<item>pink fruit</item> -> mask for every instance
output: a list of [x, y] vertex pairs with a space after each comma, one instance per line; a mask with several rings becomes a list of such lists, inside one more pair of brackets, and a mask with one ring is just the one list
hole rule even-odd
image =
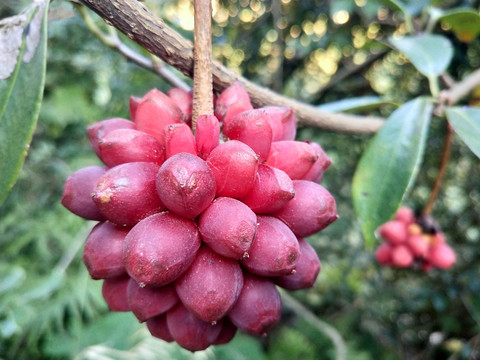
[[191, 312], [199, 319], [208, 322], [214, 322], [220, 320], [231, 308], [237, 299], [243, 286], [243, 278], [242, 271], [237, 261], [219, 255], [204, 245], [200, 248], [195, 259], [189, 268], [175, 283], [175, 289], [182, 302], [187, 308]]
[[63, 206], [73, 213], [85, 219], [101, 221], [105, 220], [105, 218], [100, 211], [92, 199], [92, 194], [99, 179], [104, 175], [108, 168], [101, 166], [90, 166], [78, 170], [73, 173], [66, 179], [61, 202]]
[[415, 214], [413, 210], [407, 207], [400, 207], [395, 215], [394, 220], [396, 220], [401, 222], [407, 225], [407, 226], [414, 223], [415, 221]]
[[211, 115], [200, 115], [197, 119], [196, 124], [195, 137], [197, 153], [201, 158], [206, 159], [213, 149], [218, 146], [219, 142], [220, 130], [220, 125], [218, 120], [215, 116]]
[[227, 316], [235, 326], [248, 333], [255, 335], [266, 335], [269, 330], [278, 322], [281, 316], [281, 311], [282, 305], [280, 296], [274, 284], [268, 279], [244, 273], [244, 285], [237, 301]]
[[109, 167], [113, 167], [120, 164], [131, 162], [152, 162], [160, 166], [165, 161], [165, 153], [162, 147], [155, 137], [146, 133], [132, 129], [118, 129], [110, 132], [99, 142], [99, 158]]
[[216, 189], [214, 174], [205, 161], [194, 155], [186, 153], [180, 153], [170, 157], [160, 168], [156, 180], [156, 189], [161, 200], [169, 210], [179, 215], [189, 218], [193, 218], [197, 216], [208, 207], [214, 198]]
[[144, 96], [138, 105], [135, 114], [135, 123], [138, 130], [143, 131], [152, 135], [159, 141], [163, 147], [165, 144], [164, 128], [168, 125], [178, 123], [182, 123], [184, 119], [182, 111], [177, 106], [172, 99], [157, 89], [152, 89]]
[[170, 97], [173, 101], [183, 113], [184, 120], [188, 125], [191, 121], [192, 111], [192, 97], [189, 92], [179, 88], [172, 88], [167, 92], [167, 96]]
[[300, 254], [295, 265], [295, 271], [293, 274], [276, 277], [274, 280], [277, 285], [289, 290], [297, 290], [309, 288], [313, 286], [321, 269], [321, 263], [315, 250], [308, 242], [301, 238], [298, 239]]
[[130, 311], [127, 299], [127, 288], [129, 281], [129, 276], [119, 276], [121, 277], [110, 278], [103, 280], [102, 289], [102, 294], [108, 306], [111, 311], [116, 311], [120, 312], [125, 311]]
[[252, 148], [259, 157], [260, 162], [265, 160], [269, 153], [272, 141], [272, 130], [268, 121], [268, 116], [263, 109], [254, 109], [252, 110], [242, 112], [233, 117], [228, 123], [224, 125], [223, 130], [224, 134], [230, 139], [234, 140], [238, 140], [246, 144]]
[[251, 104], [250, 99], [248, 94], [245, 90], [240, 82], [237, 81], [225, 89], [223, 91], [216, 100], [215, 105], [215, 115], [220, 121], [224, 121], [224, 117], [229, 109], [239, 104], [243, 111], [248, 110], [253, 108]]
[[318, 143], [312, 142], [310, 144], [314, 150], [318, 158], [312, 166], [310, 170], [302, 177], [302, 179], [311, 181], [319, 183], [322, 181], [324, 171], [328, 169], [331, 164], [331, 160], [323, 150]]
[[246, 195], [253, 186], [258, 166], [258, 158], [254, 151], [247, 145], [237, 140], [232, 140], [215, 147], [207, 158], [207, 163], [214, 173], [216, 186], [216, 197], [225, 196], [235, 198], [240, 198]]
[[407, 229], [406, 225], [402, 222], [396, 220], [392, 220], [385, 223], [378, 228], [378, 235], [388, 242], [393, 245], [401, 244], [406, 242], [408, 235]]
[[222, 329], [219, 335], [213, 344], [214, 345], [228, 344], [234, 337], [237, 331], [237, 327], [231, 323], [231, 322], [226, 316], [223, 320], [223, 324]]
[[215, 342], [221, 331], [222, 327], [222, 323], [221, 321], [214, 324], [200, 320], [193, 315], [183, 304], [180, 303], [167, 312], [167, 323], [170, 333], [174, 339], [180, 346], [193, 352], [205, 349]]
[[291, 274], [295, 268], [295, 264], [300, 254], [298, 241], [295, 236], [287, 226], [281, 221], [273, 217], [261, 215], [257, 217], [258, 221], [257, 231], [252, 245], [249, 251], [249, 256], [241, 260], [242, 265], [252, 273], [263, 276], [278, 276]]
[[102, 279], [127, 275], [122, 260], [122, 252], [123, 242], [129, 230], [124, 228], [117, 227], [111, 223], [106, 221], [98, 224], [93, 228], [88, 237], [85, 246], [83, 254], [83, 261], [90, 275], [94, 279]]
[[319, 157], [315, 152], [311, 145], [305, 142], [295, 141], [279, 141], [272, 143], [266, 164], [277, 168], [286, 172], [292, 180], [301, 179], [312, 167]]
[[224, 197], [219, 197], [201, 214], [198, 221], [198, 225], [203, 241], [210, 246], [210, 248], [219, 254], [229, 258], [240, 259], [247, 255], [253, 241], [257, 227], [257, 217], [253, 211], [247, 206], [241, 202], [235, 199]]
[[439, 244], [431, 247], [428, 255], [428, 259], [433, 266], [437, 268], [443, 269], [447, 269], [454, 265], [456, 261], [456, 255], [452, 248], [448, 245], [444, 243]]
[[251, 208], [255, 212], [261, 214], [271, 213], [279, 210], [289, 202], [295, 195], [295, 193], [292, 181], [285, 172], [276, 168], [263, 164], [259, 164], [254, 184], [252, 188], [248, 194], [240, 200]]
[[103, 215], [110, 221], [120, 226], [132, 227], [140, 220], [150, 215], [161, 211], [165, 208], [157, 194], [155, 183], [157, 173], [160, 167], [156, 164], [145, 162], [134, 162], [119, 165], [107, 171], [99, 180], [93, 194], [93, 200]]
[[97, 122], [93, 124], [87, 128], [87, 133], [92, 147], [97, 156], [99, 155], [99, 144], [107, 134], [114, 130], [121, 129], [135, 129], [135, 123], [126, 119], [120, 118], [112, 118]]
[[414, 258], [413, 254], [412, 253], [408, 247], [404, 245], [397, 245], [392, 248], [391, 252], [392, 264], [395, 266], [403, 268], [408, 267], [409, 267], [413, 264]]
[[413, 254], [414, 256], [424, 258], [428, 253], [429, 247], [429, 243], [427, 238], [423, 235], [409, 235], [407, 238], [406, 244]]
[[392, 247], [390, 244], [386, 243], [381, 243], [383, 244], [379, 245], [375, 252], [375, 258], [380, 265], [391, 265], [392, 263]]
[[165, 151], [167, 159], [177, 154], [182, 153], [189, 153], [195, 155], [197, 154], [196, 147], [195, 139], [191, 130], [190, 127], [185, 124], [172, 124], [165, 127]]
[[130, 118], [134, 123], [135, 119], [135, 115], [139, 102], [140, 104], [141, 98], [139, 97], [132, 96], [130, 97], [129, 106]]
[[268, 121], [272, 129], [272, 140], [273, 142], [285, 140], [294, 140], [296, 136], [296, 127], [298, 120], [294, 114], [292, 109], [287, 107], [271, 106], [266, 107], [262, 108], [268, 116]]
[[294, 180], [293, 184], [295, 192], [295, 197], [291, 200], [282, 208], [272, 215], [282, 220], [293, 232], [297, 237], [305, 237], [313, 234], [323, 229], [338, 218], [335, 200], [329, 192], [322, 186], [313, 182], [304, 180]]
[[124, 241], [123, 254], [123, 262], [128, 273], [140, 286], [159, 287], [171, 283], [186, 271], [193, 261], [200, 246], [200, 238], [196, 224], [192, 221], [168, 212], [155, 214], [141, 221], [131, 229]]
[[146, 321], [147, 327], [151, 335], [167, 342], [173, 342], [174, 340], [168, 328], [166, 316], [166, 313], [151, 318]]

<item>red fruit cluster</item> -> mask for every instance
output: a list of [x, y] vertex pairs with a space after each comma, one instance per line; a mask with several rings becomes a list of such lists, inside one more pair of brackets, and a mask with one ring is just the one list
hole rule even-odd
[[87, 219], [99, 221], [87, 238], [83, 259], [92, 279], [103, 279], [103, 296], [112, 311], [132, 311], [141, 322], [145, 322], [152, 335], [167, 341], [174, 341], [193, 352], [230, 341], [238, 328], [248, 333], [258, 335], [266, 334], [281, 317], [281, 300], [276, 285], [292, 290], [304, 289], [312, 286], [322, 266], [315, 250], [302, 238], [318, 232], [337, 219], [335, 199], [319, 183], [331, 161], [317, 143], [294, 141], [297, 121], [291, 109], [280, 107], [253, 108], [246, 92], [238, 82], [217, 96], [214, 115], [202, 115], [197, 119], [195, 136], [191, 129], [191, 95], [176, 88], [166, 94], [152, 89], [142, 98], [131, 98], [130, 109], [132, 121], [116, 118], [101, 121], [88, 128], [88, 135], [94, 150], [106, 166], [92, 166], [78, 170], [66, 180], [62, 203], [70, 211]]
[[401, 207], [396, 214], [393, 220], [387, 222], [380, 226], [377, 231], [377, 235], [385, 241], [376, 249], [375, 258], [380, 265], [387, 266], [391, 266], [401, 268], [416, 267], [420, 266], [423, 270], [427, 271], [433, 268], [446, 269], [454, 265], [456, 261], [456, 255], [452, 248], [446, 243], [444, 234], [438, 228], [429, 216], [422, 216], [416, 217], [412, 209], [405, 207]]

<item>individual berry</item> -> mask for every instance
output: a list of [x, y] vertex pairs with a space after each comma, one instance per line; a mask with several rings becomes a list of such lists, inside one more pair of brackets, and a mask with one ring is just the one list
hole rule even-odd
[[403, 206], [398, 209], [394, 217], [394, 220], [400, 221], [406, 225], [410, 225], [414, 223], [416, 218], [415, 215], [414, 211], [410, 208]]
[[211, 115], [200, 115], [197, 119], [196, 124], [195, 137], [197, 153], [201, 158], [206, 159], [213, 149], [219, 144], [220, 130], [220, 125], [218, 120], [215, 116]]
[[417, 257], [424, 258], [428, 254], [429, 246], [429, 241], [426, 235], [409, 235], [407, 238], [406, 244], [416, 258]]
[[253, 273], [262, 276], [278, 276], [292, 274], [295, 268], [295, 264], [299, 256], [299, 247], [298, 240], [289, 228], [281, 221], [273, 217], [261, 215], [258, 218], [257, 231], [251, 247], [249, 251], [249, 256], [241, 260], [243, 266]]
[[195, 223], [191, 220], [181, 217], [169, 212], [155, 214], [141, 221], [131, 229], [124, 241], [123, 254], [123, 262], [128, 273], [140, 286], [159, 287], [171, 283], [186, 271], [193, 261], [200, 246], [200, 237]]
[[251, 104], [250, 99], [248, 94], [240, 82], [237, 81], [225, 89], [223, 91], [216, 100], [215, 105], [215, 115], [220, 121], [224, 121], [224, 117], [229, 109], [233, 107], [237, 107], [243, 110], [236, 112], [238, 113], [242, 111], [253, 109]]
[[248, 252], [252, 244], [257, 228], [257, 217], [253, 211], [243, 203], [235, 199], [226, 197], [220, 197], [214, 200], [210, 205], [200, 216], [198, 221], [198, 225], [203, 241], [210, 246], [210, 248], [219, 254], [229, 258], [240, 259], [248, 255]]
[[431, 247], [429, 251], [428, 258], [429, 261], [434, 267], [442, 269], [447, 269], [454, 265], [456, 261], [456, 255], [452, 248], [448, 245], [444, 243], [440, 243]]
[[309, 288], [313, 286], [321, 269], [321, 263], [315, 250], [308, 242], [300, 238], [298, 240], [300, 253], [295, 266], [295, 272], [292, 274], [281, 276], [274, 279], [275, 283], [281, 287], [290, 290], [297, 290]]
[[331, 160], [326, 154], [319, 144], [315, 142], [309, 142], [318, 157], [317, 159], [310, 169], [301, 179], [313, 181], [317, 183], [321, 182], [323, 177], [323, 173], [328, 169], [331, 164]]
[[178, 88], [172, 88], [167, 92], [167, 96], [171, 98], [181, 111], [182, 111], [184, 120], [187, 124], [191, 124], [192, 110], [192, 97], [188, 91]]
[[244, 276], [244, 285], [237, 301], [227, 316], [233, 324], [241, 330], [254, 335], [266, 335], [271, 328], [278, 322], [281, 316], [281, 311], [282, 305], [280, 295], [272, 281], [268, 279], [245, 273]]
[[407, 228], [404, 223], [396, 220], [392, 220], [385, 223], [378, 228], [378, 235], [391, 244], [394, 245], [405, 243], [408, 237]]
[[157, 173], [160, 167], [156, 164], [145, 162], [134, 162], [119, 165], [108, 170], [99, 180], [93, 194], [93, 200], [103, 215], [110, 221], [120, 226], [132, 227], [140, 220], [150, 215], [161, 211], [165, 209], [157, 193], [155, 182]]
[[397, 245], [393, 247], [391, 251], [392, 263], [394, 266], [404, 268], [409, 267], [413, 264], [414, 258], [413, 254], [412, 253], [408, 247], [404, 245]]
[[140, 104], [141, 98], [139, 97], [131, 96], [129, 100], [129, 108], [130, 118], [134, 123], [135, 119], [135, 115], [139, 102]]
[[110, 278], [103, 280], [102, 289], [102, 294], [110, 310], [120, 312], [128, 311], [130, 310], [127, 299], [127, 287], [130, 280], [128, 276], [119, 276], [121, 277]]
[[191, 130], [186, 124], [182, 123], [183, 124], [173, 124], [166, 126], [164, 130], [165, 134], [165, 151], [167, 159], [177, 154], [182, 153], [189, 153], [195, 155], [197, 154], [196, 147], [195, 139]]
[[146, 321], [147, 327], [151, 335], [167, 342], [173, 342], [174, 340], [168, 328], [167, 322], [166, 313], [151, 318]]
[[165, 153], [162, 147], [155, 137], [146, 133], [132, 129], [118, 129], [110, 132], [99, 142], [99, 158], [109, 167], [113, 167], [120, 164], [131, 162], [152, 162], [160, 166], [165, 161]]
[[226, 316], [223, 320], [223, 322], [222, 329], [219, 335], [213, 344], [214, 345], [228, 344], [234, 337], [238, 329]]
[[252, 188], [248, 194], [240, 199], [244, 203], [250, 207], [255, 213], [264, 214], [272, 213], [279, 210], [295, 197], [295, 193], [292, 181], [285, 172], [276, 168], [263, 164], [259, 164], [254, 184]]
[[83, 261], [90, 275], [94, 279], [102, 279], [126, 275], [126, 271], [122, 259], [122, 252], [123, 242], [129, 230], [127, 229], [118, 227], [107, 221], [95, 225], [89, 235], [86, 242], [83, 254]]
[[158, 315], [163, 314], [177, 304], [179, 300], [178, 296], [173, 285], [171, 284], [161, 287], [154, 288], [142, 287], [137, 284], [133, 279], [130, 279], [127, 289], [127, 299], [130, 309], [140, 322], [143, 322]]
[[375, 252], [375, 258], [380, 265], [391, 265], [392, 263], [392, 246], [388, 243], [383, 243], [378, 246], [378, 247]]
[[108, 168], [101, 166], [90, 166], [78, 170], [73, 173], [66, 179], [61, 200], [62, 205], [73, 213], [85, 219], [90, 220], [103, 221], [105, 218], [100, 211], [92, 199], [92, 194], [100, 177], [104, 175]]
[[213, 324], [209, 322], [205, 322], [195, 317], [181, 302], [172, 309], [167, 312], [167, 323], [169, 331], [173, 338], [180, 346], [193, 352], [205, 349], [215, 342], [221, 331], [222, 327], [222, 322], [220, 321]]
[[258, 166], [258, 158], [254, 151], [247, 145], [237, 140], [232, 140], [215, 147], [207, 158], [207, 163], [214, 173], [216, 186], [216, 197], [225, 196], [235, 198], [240, 198], [246, 195], [253, 186]]
[[172, 99], [157, 89], [152, 89], [144, 96], [138, 105], [135, 114], [135, 123], [138, 130], [143, 131], [152, 135], [159, 141], [162, 146], [165, 146], [165, 141], [164, 128], [168, 125], [178, 123], [182, 123], [184, 119], [184, 115]]
[[180, 153], [171, 157], [160, 167], [156, 180], [156, 189], [163, 204], [171, 211], [177, 214], [188, 218], [192, 218], [196, 217], [210, 205], [214, 198], [216, 190], [216, 184], [214, 174], [205, 161], [194, 155], [187, 153]]
[[92, 147], [97, 156], [99, 156], [99, 145], [106, 135], [112, 131], [119, 129], [135, 129], [135, 123], [126, 119], [120, 118], [112, 118], [97, 122], [93, 124], [87, 128], [87, 134], [90, 141]]
[[295, 141], [280, 141], [272, 143], [268, 157], [265, 163], [284, 171], [293, 180], [301, 179], [312, 167], [319, 157], [315, 152], [311, 145], [305, 142]]
[[331, 194], [322, 186], [313, 182], [304, 180], [294, 180], [293, 184], [296, 196], [277, 212], [272, 214], [286, 223], [296, 236], [301, 237], [307, 237], [323, 229], [338, 218], [335, 200]]
[[287, 140], [294, 140], [296, 135], [296, 127], [298, 120], [294, 114], [292, 109], [287, 107], [272, 106], [268, 106], [261, 109], [268, 115], [268, 121], [272, 129], [272, 142]]
[[200, 248], [195, 259], [189, 268], [175, 283], [175, 289], [183, 304], [199, 319], [208, 322], [214, 322], [219, 320], [224, 317], [231, 308], [237, 299], [243, 286], [243, 278], [242, 271], [237, 261], [218, 255], [205, 245]]
[[228, 123], [224, 125], [223, 130], [224, 134], [230, 139], [234, 140], [238, 140], [251, 147], [259, 157], [260, 162], [263, 162], [269, 154], [272, 142], [272, 130], [268, 121], [268, 116], [263, 109], [253, 109], [238, 114], [231, 119]]
[[420, 225], [416, 223], [411, 223], [413, 224], [408, 225], [407, 229], [407, 233], [410, 235], [419, 235], [423, 234], [423, 231]]

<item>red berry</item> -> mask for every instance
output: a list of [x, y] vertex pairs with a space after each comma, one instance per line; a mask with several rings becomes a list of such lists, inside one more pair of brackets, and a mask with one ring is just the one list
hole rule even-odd
[[456, 255], [452, 248], [448, 245], [444, 243], [439, 243], [439, 244], [431, 247], [428, 255], [428, 259], [433, 266], [437, 268], [443, 269], [447, 269], [454, 265], [456, 261]]
[[396, 220], [392, 220], [385, 223], [378, 228], [378, 235], [388, 242], [393, 245], [401, 244], [406, 242], [408, 236], [407, 227], [404, 223]]
[[140, 286], [159, 287], [171, 283], [186, 271], [193, 261], [200, 246], [200, 238], [196, 224], [192, 221], [168, 212], [163, 212], [149, 217], [141, 221], [131, 229], [124, 241], [123, 254], [123, 261], [128, 273]]
[[103, 280], [102, 289], [102, 294], [108, 306], [111, 311], [116, 311], [121, 312], [130, 310], [127, 299], [127, 288], [130, 278], [127, 276], [119, 276], [121, 277], [110, 278]]
[[287, 107], [271, 106], [266, 107], [262, 108], [268, 116], [267, 120], [270, 125], [272, 129], [272, 142], [287, 140], [294, 140], [296, 135], [296, 127], [298, 120], [294, 114], [292, 109]]
[[133, 122], [135, 121], [135, 115], [139, 102], [140, 104], [141, 98], [139, 97], [131, 96], [129, 102], [129, 107], [130, 117]]
[[322, 181], [324, 171], [328, 169], [331, 164], [331, 160], [326, 154], [319, 144], [312, 141], [310, 144], [314, 150], [318, 158], [312, 166], [310, 170], [301, 178], [303, 179], [312, 181], [318, 183]]
[[406, 244], [411, 251], [414, 255], [414, 256], [424, 258], [428, 253], [429, 247], [429, 243], [427, 239], [426, 239], [424, 235], [409, 235], [407, 239]]
[[167, 126], [166, 126], [164, 130], [165, 134], [165, 151], [167, 159], [177, 154], [182, 153], [189, 153], [195, 155], [197, 154], [196, 147], [195, 139], [191, 130], [186, 124], [172, 124]]
[[211, 115], [201, 115], [197, 118], [195, 134], [196, 147], [198, 155], [202, 158], [206, 159], [213, 149], [218, 146], [219, 142], [220, 130], [220, 125], [218, 120], [215, 116]]
[[167, 96], [171, 98], [173, 101], [183, 113], [184, 120], [187, 124], [191, 124], [192, 108], [192, 97], [188, 91], [178, 88], [172, 88], [167, 92]]
[[393, 247], [391, 252], [392, 262], [394, 266], [405, 268], [405, 267], [409, 267], [413, 264], [414, 258], [413, 254], [412, 253], [408, 247], [404, 245], [397, 245]]
[[383, 244], [379, 245], [375, 252], [375, 258], [380, 265], [391, 265], [392, 263], [392, 247], [390, 244], [386, 243], [381, 243]]
[[167, 342], [173, 342], [174, 340], [168, 328], [166, 316], [166, 313], [151, 318], [146, 321], [147, 327], [152, 336], [156, 337]]
[[126, 119], [120, 118], [112, 118], [97, 122], [93, 124], [87, 128], [87, 133], [92, 147], [97, 156], [99, 156], [99, 143], [103, 140], [106, 135], [112, 131], [119, 129], [135, 129], [135, 123]]
[[277, 168], [284, 171], [292, 180], [301, 179], [312, 167], [319, 157], [309, 143], [297, 141], [279, 141], [272, 143], [266, 164]]
[[219, 335], [213, 344], [214, 345], [218, 345], [225, 344], [231, 341], [234, 337], [236, 333], [238, 328], [234, 325], [231, 322], [226, 316], [223, 320], [223, 322], [222, 329]]
[[242, 110], [240, 111], [236, 113], [243, 111], [248, 110], [253, 108], [250, 102], [250, 99], [248, 94], [245, 90], [240, 82], [237, 81], [225, 89], [223, 91], [216, 100], [215, 105], [215, 115], [220, 121], [224, 121], [224, 117], [226, 113], [231, 107], [236, 107], [239, 103]]
[[400, 207], [395, 215], [394, 220], [396, 220], [401, 222], [407, 225], [407, 226], [414, 223], [415, 221], [415, 215], [413, 210], [407, 207]]

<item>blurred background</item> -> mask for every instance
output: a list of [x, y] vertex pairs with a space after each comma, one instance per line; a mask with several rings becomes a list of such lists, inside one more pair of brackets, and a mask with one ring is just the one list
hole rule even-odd
[[[312, 359], [336, 359], [337, 350], [327, 334], [312, 326], [304, 316], [285, 303], [282, 321], [263, 339], [239, 333], [231, 343], [194, 354], [153, 338], [131, 313], [110, 313], [101, 296], [101, 283], [90, 279], [82, 261], [83, 244], [93, 224], [76, 217], [60, 205], [63, 183], [68, 175], [79, 168], [100, 163], [87, 142], [86, 127], [94, 122], [111, 117], [128, 117], [128, 103], [130, 95], [141, 96], [154, 87], [166, 92], [171, 85], [102, 44], [86, 27], [84, 22], [68, 1], [56, 1], [51, 3], [46, 86], [39, 121], [27, 159], [17, 183], [0, 209], [0, 359], [263, 359], [267, 360]], [[370, 137], [329, 133], [313, 128], [299, 128], [298, 137], [319, 142], [333, 161], [322, 183], [336, 198], [340, 219], [320, 233], [307, 239], [318, 251], [323, 267], [314, 288], [291, 294], [317, 317], [334, 328], [343, 339], [348, 359], [480, 359], [480, 213], [480, 160], [455, 137], [447, 174], [433, 213], [458, 257], [457, 265], [448, 271], [399, 270], [379, 267], [373, 257], [373, 249], [365, 249], [360, 229], [352, 209], [351, 184], [356, 165]], [[389, 35], [406, 31], [403, 19], [387, 1], [346, 0], [334, 1], [301, 1], [214, 0], [213, 57], [251, 80], [284, 94], [315, 105], [361, 96], [376, 96], [379, 100], [376, 106], [363, 109], [369, 114], [386, 116], [399, 104], [428, 91], [428, 83], [401, 54], [390, 49], [385, 43]], [[405, 200], [405, 205], [421, 208], [426, 201], [437, 173], [444, 132], [443, 119], [433, 118], [427, 149], [417, 183]], [[437, 24], [434, 30], [448, 36], [454, 45], [455, 55], [448, 72], [455, 81], [480, 65], [480, 38], [462, 42], [445, 25]], [[185, 37], [192, 39], [193, 7], [190, 0], [166, 1], [145, 0], [145, 5]], [[422, 19], [422, 10], [428, 6], [479, 8], [478, 1], [421, 1], [408, 4], [415, 19]], [[16, 14], [31, 2], [7, 0], [0, 3], [0, 19]], [[150, 55], [121, 35], [123, 43], [145, 56]], [[98, 27], [107, 33], [106, 25], [96, 15], [90, 14]], [[192, 83], [172, 68], [177, 77]], [[473, 97], [467, 100], [474, 106], [477, 100]]]

